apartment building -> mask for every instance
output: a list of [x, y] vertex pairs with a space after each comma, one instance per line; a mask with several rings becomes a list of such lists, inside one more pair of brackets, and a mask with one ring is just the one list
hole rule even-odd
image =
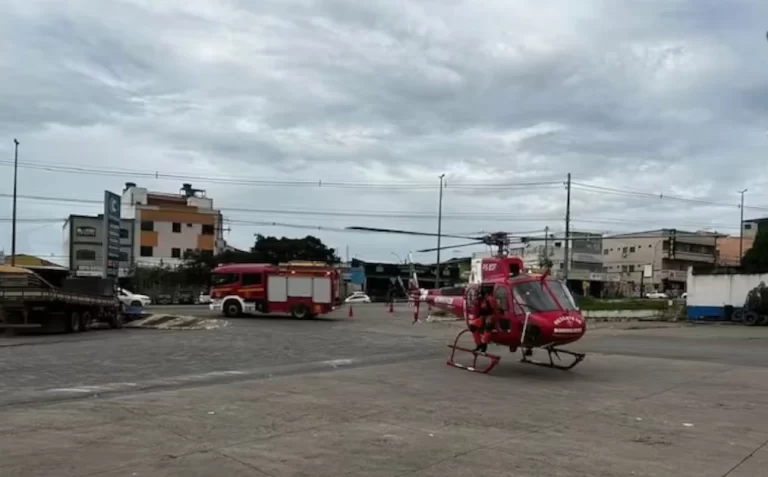
[[222, 216], [220, 211], [214, 208], [213, 199], [206, 197], [206, 191], [193, 188], [191, 184], [184, 183], [178, 193], [151, 192], [132, 183], [126, 183], [122, 196], [123, 216], [134, 220], [134, 232], [136, 239], [133, 246], [133, 252], [137, 265], [163, 265], [176, 266], [182, 263], [186, 252], [197, 250], [218, 254], [225, 245], [222, 239]]
[[[586, 232], [571, 232], [569, 243], [569, 271], [568, 276], [569, 280], [594, 281], [606, 281], [607, 277], [603, 275], [602, 234]], [[522, 257], [527, 268], [536, 269], [547, 259], [552, 263], [552, 273], [559, 276], [564, 276], [565, 270], [565, 241], [561, 238], [553, 238], [546, 241], [542, 240], [528, 243], [522, 248], [513, 250], [512, 254]]]
[[[643, 283], [644, 291], [657, 290], [684, 290], [687, 277], [687, 271], [690, 266], [715, 265], [717, 261], [717, 241], [724, 236], [710, 232], [688, 232], [672, 229], [659, 229], [655, 230], [617, 235], [605, 238], [603, 248], [603, 264], [605, 273], [619, 277], [620, 281], [628, 283], [633, 286]], [[643, 271], [650, 265], [651, 276], [645, 277]]]
[[[98, 215], [69, 215], [63, 227], [64, 254], [69, 257], [69, 268], [78, 276], [104, 276], [104, 241], [106, 232], [103, 213]], [[135, 228], [133, 219], [121, 219], [120, 228], [120, 245], [119, 276], [128, 276], [133, 265]]]

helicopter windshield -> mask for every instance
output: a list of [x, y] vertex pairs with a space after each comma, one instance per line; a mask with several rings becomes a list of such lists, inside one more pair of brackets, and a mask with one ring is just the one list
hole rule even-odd
[[[553, 299], [552, 295], [554, 295], [564, 310], [575, 310], [576, 306], [570, 293], [561, 282], [554, 280], [547, 280], [545, 288], [544, 283], [538, 281], [516, 284], [514, 290], [516, 296], [521, 302], [529, 307], [532, 312], [540, 312], [559, 311], [560, 309], [557, 302]], [[553, 294], [548, 293], [546, 286], [550, 289]]]

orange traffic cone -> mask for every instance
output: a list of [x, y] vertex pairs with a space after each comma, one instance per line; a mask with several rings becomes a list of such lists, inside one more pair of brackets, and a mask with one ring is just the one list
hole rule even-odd
[[392, 300], [389, 304], [389, 313], [393, 313], [394, 311], [393, 301]]
[[353, 318], [354, 314], [353, 313], [353, 308], [350, 304], [348, 314], [348, 318]]

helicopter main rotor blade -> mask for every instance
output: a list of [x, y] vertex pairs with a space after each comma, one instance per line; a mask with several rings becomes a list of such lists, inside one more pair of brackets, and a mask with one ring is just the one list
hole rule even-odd
[[[386, 233], [417, 236], [434, 237], [438, 237], [438, 234], [434, 233], [422, 232], [393, 229], [366, 227], [352, 226], [345, 229], [349, 230], [364, 231], [369, 232]], [[453, 238], [469, 240], [480, 240], [480, 237], [464, 236], [440, 233], [440, 237], [449, 238]]]
[[418, 253], [421, 253], [434, 252], [434, 251], [459, 248], [476, 245], [484, 245], [485, 243], [481, 241], [477, 241], [469, 243], [447, 246], [436, 248], [424, 249], [415, 251]]

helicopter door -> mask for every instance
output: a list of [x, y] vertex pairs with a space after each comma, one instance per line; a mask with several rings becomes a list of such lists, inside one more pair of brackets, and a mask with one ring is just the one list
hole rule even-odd
[[499, 331], [510, 331], [512, 328], [512, 321], [513, 317], [510, 312], [511, 308], [510, 296], [508, 288], [506, 286], [500, 285], [494, 290], [494, 297], [500, 318], [498, 324]]

